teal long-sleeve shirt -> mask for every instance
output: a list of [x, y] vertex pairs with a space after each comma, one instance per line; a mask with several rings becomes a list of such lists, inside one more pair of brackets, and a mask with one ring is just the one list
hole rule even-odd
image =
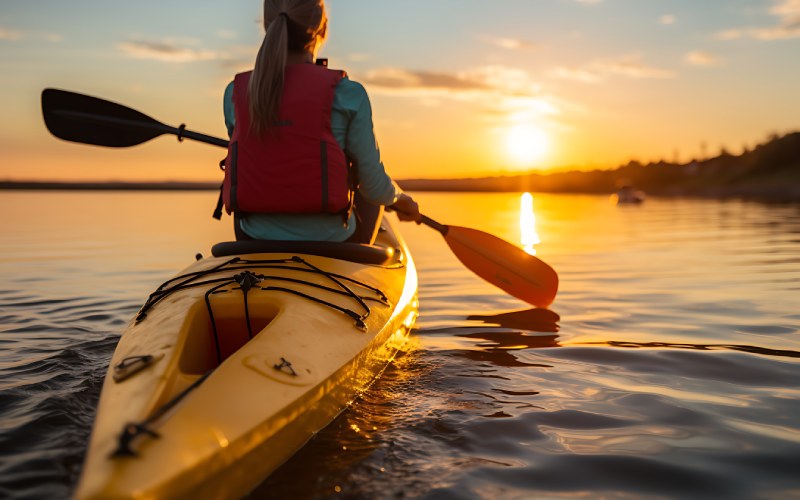
[[[378, 205], [392, 205], [401, 191], [387, 174], [383, 165], [374, 132], [371, 104], [363, 85], [344, 77], [336, 87], [332, 109], [331, 124], [333, 135], [348, 157], [355, 162], [359, 183], [359, 192], [368, 202]], [[357, 222], [353, 213], [345, 226], [340, 215], [334, 214], [249, 214], [240, 218], [240, 224], [245, 233], [256, 239], [287, 240], [344, 241], [354, 233]], [[224, 91], [224, 109], [225, 123], [230, 137], [236, 122], [233, 101], [233, 81]]]

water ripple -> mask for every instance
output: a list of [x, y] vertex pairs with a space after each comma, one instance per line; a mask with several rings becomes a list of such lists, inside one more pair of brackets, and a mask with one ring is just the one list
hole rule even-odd
[[[405, 352], [386, 370], [376, 384], [253, 493], [250, 498], [680, 498], [787, 498], [800, 492], [796, 461], [800, 454], [800, 358], [798, 283], [800, 272], [800, 211], [797, 206], [769, 205], [739, 201], [650, 199], [632, 211], [610, 205], [604, 197], [536, 195], [538, 254], [560, 272], [560, 291], [552, 310], [529, 309], [464, 270], [435, 232], [412, 225], [402, 226], [420, 273], [421, 316]], [[108, 225], [99, 228], [95, 206], [117, 207], [120, 202], [137, 215], [173, 202], [175, 194], [95, 195], [53, 195], [74, 214], [93, 213], [91, 220], [68, 227], [48, 216], [32, 221], [35, 232], [5, 231], [0, 271], [4, 277], [0, 299], [0, 499], [69, 498], [78, 475], [103, 378], [119, 334], [149, 292], [194, 255], [187, 248], [207, 243], [220, 229], [199, 228], [195, 212], [176, 210], [168, 220], [155, 216], [118, 234]], [[515, 241], [519, 225], [516, 194], [419, 194], [427, 210]], [[206, 194], [182, 194], [182, 207], [206, 207]]]

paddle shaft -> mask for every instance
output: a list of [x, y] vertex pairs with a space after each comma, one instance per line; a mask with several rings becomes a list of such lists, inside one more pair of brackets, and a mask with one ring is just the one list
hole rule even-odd
[[434, 229], [442, 234], [442, 236], [447, 236], [448, 231], [449, 227], [438, 222], [423, 214], [420, 214], [420, 223], [425, 225], [433, 229]]

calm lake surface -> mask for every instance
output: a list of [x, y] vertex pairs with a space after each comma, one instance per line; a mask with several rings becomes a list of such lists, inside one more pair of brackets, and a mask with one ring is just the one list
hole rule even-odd
[[[252, 498], [600, 498], [800, 498], [800, 206], [737, 201], [650, 199], [640, 206], [615, 206], [605, 196], [534, 195], [536, 253], [560, 273], [561, 289], [550, 310], [533, 310], [473, 276], [455, 260], [437, 232], [410, 224], [401, 226], [420, 272], [420, 317], [406, 349], [369, 391], [254, 492]], [[152, 289], [193, 261], [196, 253], [208, 254], [212, 243], [233, 238], [230, 223], [211, 220], [216, 193], [0, 192], [0, 425], [0, 498], [67, 498], [77, 479], [107, 364], [121, 332]], [[444, 223], [476, 227], [517, 243], [531, 236], [531, 222], [521, 231], [520, 194], [417, 194], [424, 213]]]

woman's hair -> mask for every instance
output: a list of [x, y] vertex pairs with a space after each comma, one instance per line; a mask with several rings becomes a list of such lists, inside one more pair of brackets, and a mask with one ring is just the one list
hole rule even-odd
[[252, 132], [260, 135], [277, 122], [284, 82], [284, 75], [288, 52], [296, 52], [313, 51], [324, 42], [327, 34], [327, 17], [323, 0], [264, 0], [263, 20], [266, 33], [258, 53], [248, 89]]

